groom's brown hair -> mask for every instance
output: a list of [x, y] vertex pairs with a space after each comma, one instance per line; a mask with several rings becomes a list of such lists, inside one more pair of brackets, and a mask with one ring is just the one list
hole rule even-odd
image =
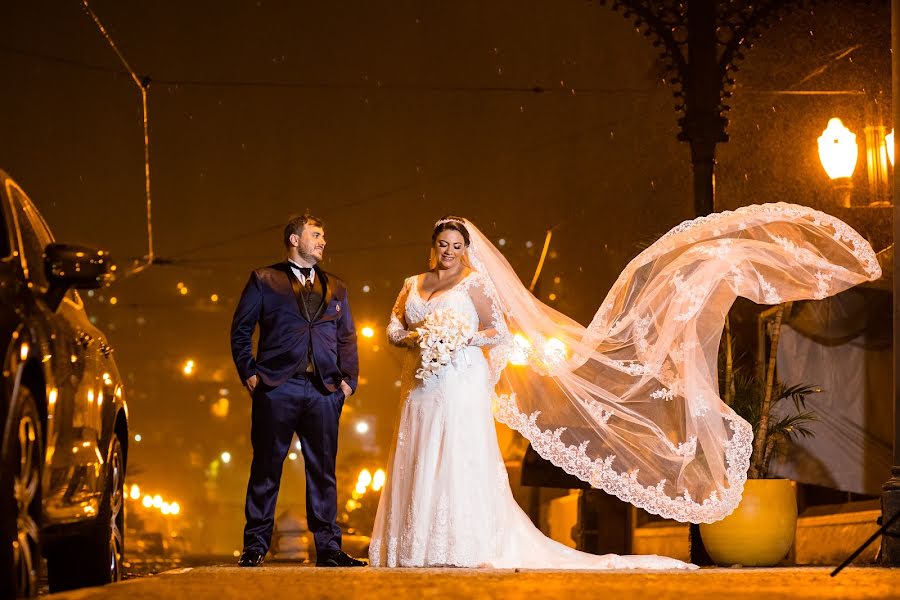
[[321, 219], [309, 214], [305, 214], [300, 216], [291, 218], [288, 222], [284, 229], [283, 237], [283, 241], [286, 248], [291, 248], [290, 236], [295, 234], [301, 236], [305, 225], [311, 225], [324, 228], [324, 223]]

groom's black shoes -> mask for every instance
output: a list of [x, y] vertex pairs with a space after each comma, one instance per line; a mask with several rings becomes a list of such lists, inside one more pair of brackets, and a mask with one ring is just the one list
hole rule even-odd
[[317, 557], [316, 567], [360, 567], [367, 566], [367, 563], [353, 558], [341, 551], [336, 551], [318, 558]]
[[265, 555], [259, 551], [253, 550], [245, 550], [242, 554], [238, 562], [239, 567], [258, 567], [263, 563]]

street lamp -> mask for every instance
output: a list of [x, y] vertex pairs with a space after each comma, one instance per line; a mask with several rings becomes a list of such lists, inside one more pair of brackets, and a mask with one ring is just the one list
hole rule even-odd
[[516, 333], [514, 336], [514, 346], [509, 358], [510, 365], [522, 366], [528, 364], [528, 359], [532, 345], [530, 341], [520, 333]]
[[858, 147], [855, 134], [845, 127], [840, 119], [835, 117], [830, 119], [826, 128], [818, 139], [818, 148], [820, 160], [828, 176], [835, 182], [835, 187], [840, 191], [842, 207], [850, 207], [852, 187], [851, 177], [854, 171], [858, 157]]
[[544, 358], [546, 362], [552, 365], [556, 365], [567, 359], [567, 348], [564, 342], [556, 338], [549, 338], [544, 345]]

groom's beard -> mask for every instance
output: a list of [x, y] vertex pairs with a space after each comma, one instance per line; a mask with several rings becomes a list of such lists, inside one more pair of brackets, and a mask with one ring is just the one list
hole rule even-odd
[[322, 250], [319, 257], [309, 253], [303, 252], [298, 252], [299, 256], [306, 262], [312, 266], [314, 266], [320, 262], [324, 256], [324, 250]]

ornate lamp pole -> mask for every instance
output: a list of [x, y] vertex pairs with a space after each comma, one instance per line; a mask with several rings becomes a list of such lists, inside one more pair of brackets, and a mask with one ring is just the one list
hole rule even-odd
[[667, 69], [667, 81], [672, 85], [681, 129], [678, 139], [690, 143], [693, 171], [693, 189], [695, 213], [699, 216], [713, 212], [715, 204], [715, 152], [717, 144], [728, 141], [726, 112], [731, 108], [727, 103], [732, 94], [737, 63], [765, 29], [788, 13], [794, 6], [804, 4], [797, 0], [738, 0], [727, 2], [717, 2], [710, 0], [599, 0], [600, 4], [622, 12], [660, 51], [659, 57]]

